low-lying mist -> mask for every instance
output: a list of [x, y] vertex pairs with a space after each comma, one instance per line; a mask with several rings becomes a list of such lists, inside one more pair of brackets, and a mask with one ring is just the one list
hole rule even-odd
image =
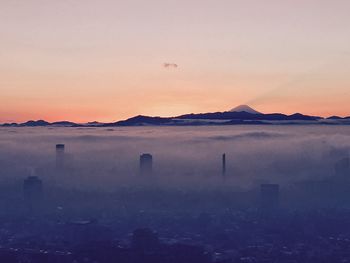
[[[262, 182], [277, 183], [285, 185], [308, 179], [319, 179], [334, 175], [334, 166], [336, 162], [348, 156], [350, 147], [350, 126], [308, 126], [272, 126], [188, 127], [145, 127], [103, 128], [0, 128], [0, 181], [19, 181], [30, 175], [40, 176], [44, 183], [54, 182], [66, 187], [80, 187], [89, 189], [112, 190], [122, 184], [136, 183], [145, 180], [174, 187], [187, 185], [208, 187], [221, 184], [223, 180], [221, 172], [221, 157], [225, 152], [227, 165], [225, 185], [234, 187], [249, 188]], [[139, 156], [143, 153], [151, 153], [153, 157], [153, 176], [148, 180], [139, 176]], [[57, 143], [65, 144], [64, 169], [58, 172], [55, 165], [56, 151], [55, 147]]]

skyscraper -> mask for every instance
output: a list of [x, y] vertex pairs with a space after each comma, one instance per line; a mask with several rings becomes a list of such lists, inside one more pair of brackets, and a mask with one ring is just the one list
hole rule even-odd
[[225, 180], [226, 176], [226, 156], [225, 152], [222, 156], [222, 176]]
[[152, 175], [153, 165], [153, 159], [152, 155], [148, 153], [145, 153], [140, 156], [140, 175], [144, 176], [148, 176]]
[[24, 180], [23, 187], [23, 191], [24, 197], [26, 200], [31, 201], [39, 200], [42, 196], [43, 189], [42, 182], [37, 176], [29, 176]]
[[56, 144], [56, 169], [60, 170], [64, 168], [64, 161], [65, 149], [65, 145], [63, 144]]

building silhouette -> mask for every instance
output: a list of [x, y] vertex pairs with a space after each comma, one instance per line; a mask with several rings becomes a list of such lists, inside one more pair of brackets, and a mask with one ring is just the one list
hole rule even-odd
[[222, 176], [224, 180], [226, 177], [226, 155], [225, 152], [222, 156]]
[[140, 156], [140, 175], [144, 176], [148, 176], [152, 175], [153, 167], [153, 159], [152, 155], [148, 153], [145, 153]]
[[42, 198], [43, 190], [43, 185], [41, 180], [36, 176], [29, 176], [24, 180], [23, 187], [23, 194], [25, 199], [29, 201], [34, 201], [39, 200]]
[[56, 169], [60, 170], [64, 168], [65, 151], [65, 145], [63, 144], [56, 144]]
[[278, 208], [279, 206], [279, 185], [277, 184], [261, 184], [260, 189], [260, 201], [261, 209], [266, 210], [273, 210]]

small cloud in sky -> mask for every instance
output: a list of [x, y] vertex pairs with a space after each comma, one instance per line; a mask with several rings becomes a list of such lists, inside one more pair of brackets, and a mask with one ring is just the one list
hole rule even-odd
[[174, 63], [163, 63], [163, 68], [170, 69], [174, 69], [178, 68], [178, 64]]

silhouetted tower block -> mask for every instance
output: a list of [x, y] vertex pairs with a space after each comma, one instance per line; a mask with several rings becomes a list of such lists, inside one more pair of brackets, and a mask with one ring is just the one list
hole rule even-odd
[[278, 208], [279, 206], [279, 185], [277, 184], [261, 184], [260, 189], [260, 200], [261, 208], [264, 210], [273, 210]]
[[154, 232], [150, 229], [146, 228], [139, 228], [134, 231], [132, 237], [131, 243], [131, 247], [135, 250], [140, 251], [152, 251], [156, 250], [159, 246], [159, 241], [157, 233]]
[[335, 172], [336, 176], [341, 177], [350, 177], [350, 161], [349, 157], [341, 159], [337, 163], [336, 161], [335, 168]]
[[151, 154], [147, 153], [140, 155], [140, 174], [145, 176], [149, 176], [152, 175], [153, 165], [153, 158]]
[[225, 180], [226, 176], [226, 156], [225, 152], [222, 156], [222, 176]]
[[63, 144], [57, 144], [56, 147], [56, 168], [59, 170], [64, 168], [65, 151], [65, 145]]
[[43, 185], [41, 180], [36, 176], [28, 176], [24, 181], [23, 186], [23, 190], [24, 198], [29, 201], [31, 202], [39, 200], [41, 200], [43, 192]]

